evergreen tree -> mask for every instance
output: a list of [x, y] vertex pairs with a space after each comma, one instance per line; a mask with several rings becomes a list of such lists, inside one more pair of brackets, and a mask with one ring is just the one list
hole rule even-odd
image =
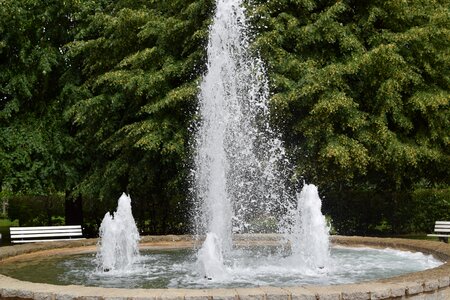
[[[80, 24], [75, 40], [68, 45], [70, 56], [80, 73], [81, 83], [73, 89], [73, 96], [86, 95], [77, 100], [68, 113], [78, 128], [78, 136], [80, 143], [87, 145], [86, 152], [92, 165], [81, 182], [80, 191], [84, 194], [110, 202], [111, 208], [122, 191], [129, 192], [135, 204], [136, 216], [141, 222], [141, 228], [152, 233], [162, 233], [187, 230], [179, 226], [179, 205], [186, 205], [186, 155], [189, 123], [196, 109], [197, 79], [201, 72], [205, 54], [204, 48], [211, 9], [210, 1], [166, 1], [162, 2], [134, 1], [105, 1], [100, 9], [87, 6], [78, 16]], [[144, 220], [151, 222], [144, 224]]]
[[418, 0], [400, 1], [361, 1], [345, 0], [339, 1], [279, 0], [273, 1], [262, 1], [252, 13], [255, 26], [262, 32], [257, 41], [257, 45], [266, 61], [273, 94], [271, 101], [275, 121], [283, 133], [299, 167], [298, 172], [310, 181], [317, 183], [323, 187], [336, 190], [342, 187], [389, 190], [403, 190], [411, 188], [414, 183], [423, 182], [430, 184], [448, 183], [450, 164], [449, 142], [450, 56], [450, 2], [446, 0], [422, 1]]

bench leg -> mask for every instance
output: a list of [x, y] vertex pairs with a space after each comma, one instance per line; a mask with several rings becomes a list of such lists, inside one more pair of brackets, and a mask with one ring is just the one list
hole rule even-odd
[[439, 241], [441, 241], [447, 243], [448, 243], [448, 237], [439, 237]]

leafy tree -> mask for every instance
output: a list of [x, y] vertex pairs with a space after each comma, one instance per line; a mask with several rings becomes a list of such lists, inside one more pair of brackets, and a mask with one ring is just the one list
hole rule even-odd
[[202, 69], [198, 67], [204, 59], [204, 47], [211, 8], [211, 1], [170, 1], [158, 2], [138, 1], [104, 1], [101, 8], [87, 6], [79, 14], [76, 20], [80, 22], [75, 39], [68, 47], [71, 60], [79, 72], [80, 84], [72, 87], [70, 93], [76, 100], [68, 113], [77, 127], [79, 141], [86, 146], [85, 150], [91, 165], [79, 188], [80, 192], [89, 197], [97, 197], [113, 207], [122, 190], [130, 193], [134, 203], [135, 213], [143, 230], [155, 233], [161, 233], [187, 230], [179, 227], [180, 218], [176, 216], [178, 204], [185, 200], [186, 157], [189, 122], [196, 107], [197, 86], [196, 81]]
[[[92, 222], [99, 222], [106, 208], [113, 209], [121, 192], [125, 191], [131, 194], [140, 228], [149, 233], [186, 232], [181, 214], [189, 204], [187, 199], [190, 124], [196, 113], [199, 76], [204, 72], [206, 42], [214, 1], [207, 0], [129, 1], [93, 0], [75, 1], [0, 0], [0, 190], [2, 194], [40, 195], [42, 199], [66, 194], [66, 204], [81, 205], [81, 198]], [[450, 0], [382, 0], [366, 1], [344, 0], [251, 0], [248, 11], [254, 24], [255, 47], [266, 61], [272, 94], [271, 100], [274, 124], [280, 129], [301, 175], [326, 191], [363, 190], [364, 199], [367, 190], [389, 191], [393, 196], [414, 186], [448, 185], [450, 165], [449, 142], [450, 56]], [[386, 211], [387, 203], [374, 200], [372, 204]]]
[[271, 101], [273, 108], [274, 121], [282, 131], [298, 166], [298, 172], [309, 180], [319, 184], [326, 189], [354, 188], [390, 190], [409, 190], [415, 182], [448, 183], [450, 162], [449, 144], [450, 54], [450, 2], [446, 0], [422, 1], [418, 0], [400, 1], [364, 1], [342, 0], [338, 1], [278, 0], [274, 1], [262, 1], [252, 12], [255, 26], [262, 32], [255, 43], [266, 61], [273, 94]]
[[61, 48], [71, 39], [72, 20], [71, 15], [73, 7], [72, 2], [23, 0], [18, 1], [0, 0], [0, 23], [0, 184], [0, 188], [15, 193], [33, 195], [50, 195], [66, 189], [75, 184], [76, 178], [73, 157], [74, 144], [67, 126], [62, 117], [65, 101], [59, 96], [61, 89], [60, 77], [68, 68]]

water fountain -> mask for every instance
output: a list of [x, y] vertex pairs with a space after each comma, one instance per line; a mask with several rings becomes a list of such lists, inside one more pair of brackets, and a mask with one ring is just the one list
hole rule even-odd
[[[329, 251], [327, 227], [320, 211], [321, 202], [315, 187], [307, 184], [297, 199], [288, 178], [292, 173], [282, 142], [270, 127], [268, 83], [262, 63], [257, 54], [251, 52], [247, 22], [241, 0], [230, 1], [218, 0], [215, 17], [211, 26], [207, 50], [208, 56], [207, 71], [200, 86], [199, 109], [201, 120], [196, 137], [196, 148], [195, 167], [193, 171], [194, 188], [197, 206], [196, 227], [200, 234], [207, 234], [207, 238], [199, 252], [198, 259], [205, 277], [211, 279], [225, 276], [226, 272], [222, 264], [224, 260], [222, 256], [228, 256], [232, 250], [232, 233], [252, 232], [252, 217], [261, 216], [277, 220], [277, 232], [286, 234], [286, 238], [291, 244], [293, 254], [306, 265], [324, 267]], [[306, 245], [304, 241], [315, 241]]]
[[[95, 240], [17, 246], [0, 248], [0, 272], [22, 278], [22, 281], [0, 274], [0, 298], [47, 299], [85, 299], [117, 297], [131, 299], [180, 299], [191, 300], [220, 298], [235, 299], [362, 299], [396, 299], [403, 297], [422, 299], [428, 295], [438, 299], [450, 297], [450, 265], [417, 251], [432, 253], [443, 261], [450, 260], [450, 246], [441, 243], [421, 241], [351, 237], [333, 237], [333, 242], [343, 246], [371, 246], [379, 248], [393, 247], [413, 252], [359, 248], [352, 249], [333, 247], [331, 255], [326, 220], [320, 211], [321, 203], [316, 186], [305, 184], [299, 194], [289, 180], [292, 173], [281, 141], [269, 125], [268, 88], [263, 66], [257, 54], [251, 52], [242, 0], [218, 0], [208, 43], [208, 70], [201, 84], [199, 111], [202, 118], [196, 137], [195, 167], [192, 172], [195, 196], [197, 200], [195, 221], [197, 233], [206, 237], [198, 252], [192, 252], [195, 241], [189, 236], [141, 237], [141, 248], [148, 248], [152, 252], [140, 254], [139, 267], [134, 266], [139, 236], [131, 214], [130, 198], [124, 194], [119, 200], [117, 211], [113, 216], [106, 214], [100, 231], [101, 239], [99, 243]], [[274, 222], [277, 235], [251, 234], [260, 231], [258, 224], [260, 220]], [[94, 286], [128, 287], [113, 289], [67, 285], [81, 283]], [[98, 264], [97, 271], [92, 273], [93, 253], [97, 247], [99, 251], [95, 259]], [[56, 279], [45, 282], [59, 285], [33, 283], [51, 277]], [[242, 233], [241, 238], [233, 243], [233, 233]], [[377, 268], [382, 273], [375, 276], [370, 273]], [[362, 280], [376, 280], [361, 284], [353, 283]], [[68, 253], [78, 254], [70, 259], [65, 258]], [[387, 274], [396, 264], [401, 264], [398, 268]], [[389, 279], [379, 279], [384, 276], [397, 276]], [[23, 277], [14, 271], [23, 270]], [[403, 274], [420, 270], [427, 270], [417, 273]], [[119, 278], [111, 283], [110, 278]], [[415, 269], [407, 269], [414, 264]]]
[[105, 272], [119, 273], [129, 270], [139, 257], [138, 245], [140, 237], [131, 210], [131, 198], [124, 193], [119, 199], [117, 209], [114, 214], [106, 213], [99, 229], [99, 235], [98, 248], [96, 258], [97, 266], [97, 270]]
[[302, 190], [297, 196], [298, 202], [298, 206], [294, 216], [294, 225], [290, 237], [293, 244], [292, 249], [295, 259], [310, 267], [322, 269], [329, 264], [329, 229], [325, 218], [321, 211], [321, 202], [319, 196], [317, 187], [313, 185], [305, 185]]

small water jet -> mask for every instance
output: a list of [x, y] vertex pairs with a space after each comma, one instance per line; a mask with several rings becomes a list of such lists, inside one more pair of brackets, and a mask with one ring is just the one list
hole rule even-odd
[[298, 201], [297, 208], [293, 217], [293, 227], [288, 238], [292, 244], [292, 256], [304, 264], [312, 268], [323, 268], [328, 265], [330, 257], [329, 230], [325, 217], [321, 212], [321, 202], [317, 187], [311, 184], [306, 184], [297, 196]]
[[128, 271], [139, 256], [138, 244], [140, 239], [139, 233], [132, 214], [131, 205], [131, 198], [124, 193], [119, 197], [117, 209], [115, 213], [111, 214], [107, 212], [104, 217], [99, 230], [99, 235], [98, 248], [96, 256], [97, 270], [103, 272], [109, 272], [114, 273]]
[[220, 247], [221, 243], [218, 239], [218, 237], [215, 233], [209, 232], [211, 233], [207, 233], [206, 238], [201, 249], [197, 252], [197, 259], [201, 273], [205, 279], [212, 280], [224, 280], [228, 276], [225, 266], [224, 266], [222, 250]]

